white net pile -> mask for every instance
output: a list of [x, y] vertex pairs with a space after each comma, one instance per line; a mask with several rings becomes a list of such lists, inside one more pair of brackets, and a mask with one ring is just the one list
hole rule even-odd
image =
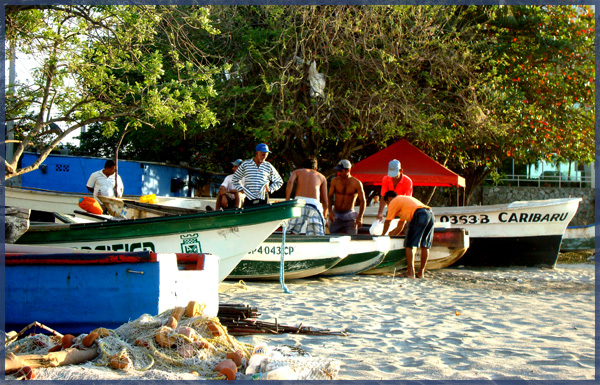
[[339, 360], [326, 359], [315, 357], [284, 357], [277, 359], [267, 359], [262, 362], [260, 368], [260, 372], [265, 373], [281, 367], [288, 366], [297, 374], [299, 380], [334, 380], [337, 376], [339, 372], [341, 364]]
[[[174, 323], [174, 313], [179, 307], [155, 316], [146, 314], [113, 330], [104, 330], [108, 333], [96, 339], [91, 348], [98, 350], [98, 356], [90, 361], [79, 364], [49, 368], [40, 367], [35, 369], [37, 375], [36, 380], [171, 380], [218, 380], [227, 378], [214, 370], [216, 365], [227, 359], [227, 354], [236, 352], [242, 356], [242, 362], [237, 368], [242, 374], [253, 350], [253, 345], [240, 342], [228, 334], [226, 328], [221, 325], [218, 318], [201, 315], [188, 317], [184, 314]], [[296, 355], [283, 349], [278, 360], [265, 360], [260, 371], [269, 371], [288, 364], [298, 374], [298, 379], [336, 379], [341, 364], [337, 361]], [[16, 341], [5, 347], [7, 353], [13, 353], [17, 355], [46, 355], [51, 348], [61, 344], [60, 337], [37, 334]], [[74, 347], [83, 346], [83, 341], [87, 334], [81, 334], [73, 340]], [[6, 379], [17, 379], [16, 374], [6, 375]]]

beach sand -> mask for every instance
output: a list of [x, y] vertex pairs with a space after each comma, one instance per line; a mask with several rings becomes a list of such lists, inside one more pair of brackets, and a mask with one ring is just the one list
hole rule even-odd
[[310, 326], [314, 328], [345, 332], [348, 336], [292, 334], [259, 334], [235, 337], [240, 341], [255, 345], [262, 341], [272, 346], [283, 345], [299, 347], [316, 357], [330, 357], [342, 362], [338, 380], [593, 380], [595, 371], [595, 264], [560, 264], [554, 269], [524, 268], [451, 268], [429, 271], [426, 279], [418, 280], [367, 275], [307, 279], [287, 281], [286, 286], [293, 294], [284, 293], [279, 282], [245, 282], [245, 287], [234, 281], [226, 281], [220, 285], [220, 303], [244, 304], [257, 308], [260, 320], [288, 326]]

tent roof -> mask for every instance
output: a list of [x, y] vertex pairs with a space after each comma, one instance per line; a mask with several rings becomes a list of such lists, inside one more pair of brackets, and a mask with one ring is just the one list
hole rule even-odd
[[381, 185], [383, 176], [387, 175], [388, 164], [391, 160], [396, 159], [400, 161], [404, 174], [411, 178], [414, 186], [458, 186], [465, 187], [465, 179], [434, 160], [404, 139], [395, 143], [353, 165], [351, 171], [352, 175], [358, 179], [364, 184]]

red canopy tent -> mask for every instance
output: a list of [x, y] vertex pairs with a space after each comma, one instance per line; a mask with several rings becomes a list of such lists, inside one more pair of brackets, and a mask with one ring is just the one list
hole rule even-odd
[[414, 186], [450, 186], [465, 187], [465, 179], [432, 159], [407, 141], [403, 139], [395, 143], [353, 165], [350, 173], [364, 184], [369, 185], [381, 185], [383, 176], [387, 175], [388, 164], [391, 160], [396, 159], [400, 161], [404, 174], [411, 178]]

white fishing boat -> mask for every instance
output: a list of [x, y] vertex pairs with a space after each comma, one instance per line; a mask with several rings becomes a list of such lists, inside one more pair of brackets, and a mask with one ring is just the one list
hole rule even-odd
[[[441, 269], [450, 266], [461, 258], [469, 247], [469, 236], [467, 231], [463, 229], [458, 229], [436, 228], [434, 232], [432, 247], [430, 249], [427, 267], [430, 270]], [[405, 236], [390, 236], [390, 249], [386, 254], [382, 262], [376, 266], [361, 273], [362, 274], [390, 274], [407, 268], [406, 256], [404, 244]], [[420, 266], [420, 248], [415, 248], [415, 267]]]
[[297, 279], [317, 275], [331, 268], [347, 257], [350, 245], [350, 236], [329, 235], [319, 236], [285, 234], [285, 241], [282, 233], [270, 235], [267, 239], [256, 248], [249, 252], [235, 268], [228, 277], [228, 279], [245, 279], [275, 280], [280, 278], [281, 253], [283, 246], [284, 256], [284, 279]]
[[[75, 211], [79, 211], [83, 210], [79, 206], [79, 200], [86, 196], [91, 196], [91, 193], [81, 193], [61, 192], [57, 191], [32, 188], [24, 188], [7, 186], [5, 189], [5, 206], [19, 207], [42, 212], [52, 212], [71, 215]], [[192, 198], [160, 196], [154, 196], [154, 200], [156, 204], [168, 207], [195, 210], [206, 210], [207, 205], [214, 209], [214, 199], [208, 198]], [[136, 213], [134, 209], [117, 212], [118, 216], [122, 216], [128, 219], [132, 219]], [[130, 201], [139, 202], [142, 196], [126, 195], [124, 198]]]
[[[469, 231], [470, 247], [456, 264], [468, 266], [530, 266], [555, 267], [562, 239], [565, 230], [577, 211], [582, 197], [527, 201], [517, 201], [506, 204], [475, 206], [445, 207], [432, 207], [437, 225], [453, 228], [463, 228]], [[372, 223], [377, 217], [377, 207], [368, 207], [365, 216], [365, 223]]]
[[390, 237], [386, 236], [359, 235], [351, 235], [349, 255], [330, 269], [320, 274], [320, 276], [332, 276], [357, 274], [372, 268], [380, 264], [390, 249]]

